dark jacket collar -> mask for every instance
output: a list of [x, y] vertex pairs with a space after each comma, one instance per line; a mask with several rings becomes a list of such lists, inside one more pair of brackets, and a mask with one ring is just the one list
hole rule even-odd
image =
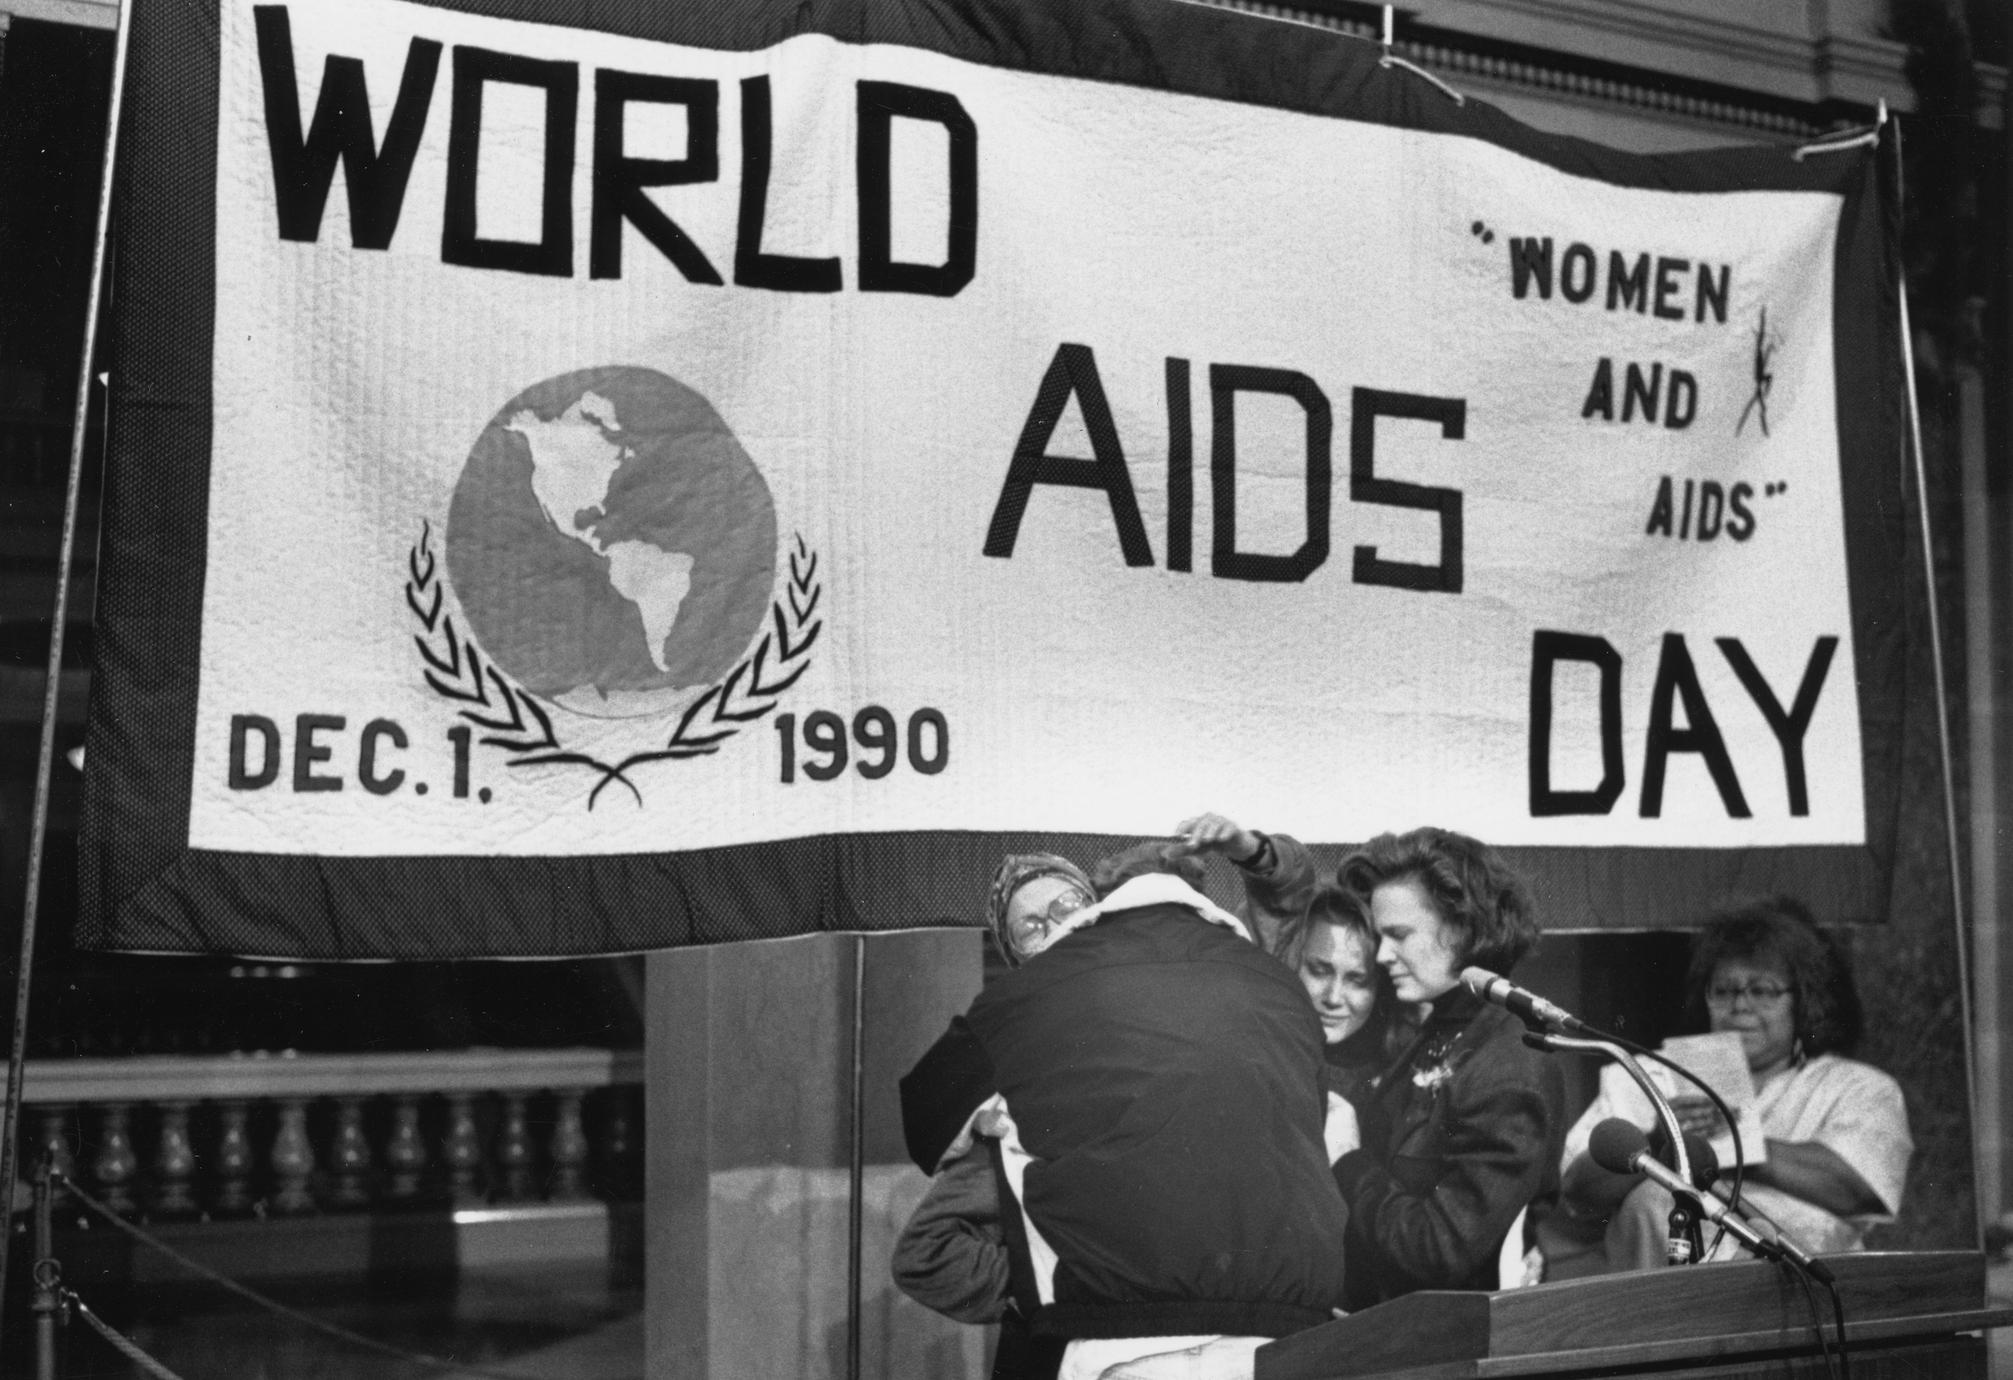
[[1431, 1014], [1425, 1022], [1426, 1028], [1442, 1030], [1466, 1024], [1487, 1005], [1484, 1001], [1464, 986], [1459, 985], [1433, 1001]]

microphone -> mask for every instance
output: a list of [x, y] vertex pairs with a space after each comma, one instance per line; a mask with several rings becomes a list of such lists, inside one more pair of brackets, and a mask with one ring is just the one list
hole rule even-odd
[[1695, 1202], [1704, 1216], [1764, 1259], [1786, 1258], [1823, 1283], [1834, 1283], [1832, 1271], [1785, 1237], [1766, 1239], [1712, 1193], [1696, 1191], [1652, 1154], [1644, 1132], [1621, 1118], [1608, 1118], [1593, 1128], [1588, 1152], [1598, 1165], [1615, 1173], [1642, 1173], [1669, 1191]]
[[1559, 1006], [1484, 968], [1470, 965], [1461, 972], [1460, 981], [1470, 991], [1483, 1000], [1510, 1010], [1535, 1029], [1551, 1027], [1587, 1034], [1595, 1034], [1591, 1027]]
[[1719, 1177], [1720, 1167], [1716, 1153], [1707, 1141], [1691, 1132], [1684, 1132], [1683, 1136], [1686, 1158], [1692, 1169], [1693, 1182], [1702, 1193]]

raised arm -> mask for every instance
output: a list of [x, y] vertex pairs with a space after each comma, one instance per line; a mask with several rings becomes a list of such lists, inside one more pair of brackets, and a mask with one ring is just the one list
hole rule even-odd
[[1176, 827], [1176, 836], [1185, 840], [1192, 851], [1219, 853], [1238, 867], [1246, 892], [1241, 912], [1262, 947], [1273, 953], [1282, 926], [1304, 917], [1317, 885], [1316, 865], [1306, 847], [1290, 836], [1250, 830], [1221, 814], [1205, 813], [1184, 821]]

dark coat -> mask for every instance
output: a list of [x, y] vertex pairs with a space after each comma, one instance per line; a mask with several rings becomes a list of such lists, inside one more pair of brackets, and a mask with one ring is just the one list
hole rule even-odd
[[1036, 1335], [1090, 1337], [1204, 1334], [1281, 1335], [1328, 1320], [1341, 1299], [1344, 1210], [1327, 1167], [1322, 1135], [1325, 1106], [1322, 1031], [1295, 977], [1250, 943], [1181, 905], [1155, 904], [1111, 913], [993, 983], [903, 1083], [910, 1151], [932, 1162], [955, 1111], [985, 1083], [1004, 1095], [1033, 1163], [1025, 1173], [1026, 1211], [1058, 1256], [1051, 1301], [1030, 1320]]
[[1350, 1208], [1347, 1306], [1352, 1310], [1420, 1289], [1495, 1289], [1499, 1251], [1519, 1211], [1529, 1206], [1535, 1222], [1557, 1202], [1565, 1118], [1563, 1077], [1551, 1056], [1525, 1046], [1519, 1018], [1458, 988], [1440, 998], [1406, 1051], [1354, 1100], [1363, 1130], [1363, 1148], [1347, 1153], [1334, 1165], [1334, 1177]]

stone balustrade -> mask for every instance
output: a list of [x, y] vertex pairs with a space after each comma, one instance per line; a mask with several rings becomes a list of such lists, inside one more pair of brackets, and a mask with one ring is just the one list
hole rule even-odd
[[641, 1052], [562, 1048], [409, 1053], [158, 1056], [29, 1060], [25, 1072], [22, 1165], [34, 1167], [45, 1154], [92, 1195], [122, 1213], [161, 1220], [376, 1211], [635, 1197], [640, 1190]]

